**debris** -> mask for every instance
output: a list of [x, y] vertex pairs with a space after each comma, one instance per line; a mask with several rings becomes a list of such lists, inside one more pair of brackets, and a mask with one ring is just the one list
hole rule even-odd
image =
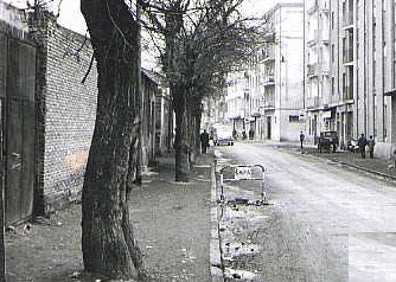
[[11, 226], [7, 226], [5, 230], [7, 232], [12, 231], [10, 232], [15, 232], [15, 227], [10, 225]]
[[81, 272], [75, 271], [77, 272], [73, 272], [73, 274], [71, 276], [72, 279], [77, 279], [80, 275], [81, 277]]
[[28, 223], [24, 225], [23, 229], [25, 233], [29, 233], [30, 232], [32, 228], [31, 224]]
[[49, 225], [51, 224], [50, 220], [44, 217], [40, 216], [37, 216], [33, 218], [32, 221], [34, 224]]

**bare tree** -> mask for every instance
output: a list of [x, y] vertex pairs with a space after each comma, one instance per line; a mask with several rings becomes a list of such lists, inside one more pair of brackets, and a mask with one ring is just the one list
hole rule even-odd
[[143, 275], [142, 256], [137, 244], [129, 217], [128, 200], [132, 183], [139, 179], [140, 128], [139, 104], [140, 46], [139, 38], [140, 28], [129, 7], [121, 0], [103, 1], [81, 0], [81, 10], [87, 23], [97, 65], [98, 79], [98, 99], [96, 123], [86, 171], [82, 197], [82, 246], [85, 271], [93, 273], [97, 273], [112, 277], [129, 278], [136, 274]]
[[259, 37], [259, 29], [257, 25], [253, 25], [251, 19], [244, 18], [240, 10], [243, 0], [167, 0], [163, 1], [155, 0], [151, 1], [139, 0], [145, 12], [147, 22], [143, 25], [151, 32], [159, 33], [166, 44], [158, 44], [162, 64], [170, 85], [174, 109], [176, 114], [176, 121], [175, 156], [176, 164], [175, 175], [176, 181], [188, 181], [191, 157], [192, 153], [198, 149], [198, 137], [201, 120], [202, 106], [202, 98], [218, 93], [217, 89], [223, 84], [225, 74], [232, 66], [240, 64], [247, 58], [252, 47], [256, 44]]

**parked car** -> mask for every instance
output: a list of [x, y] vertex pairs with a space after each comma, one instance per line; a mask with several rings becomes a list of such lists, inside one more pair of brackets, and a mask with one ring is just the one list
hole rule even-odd
[[214, 145], [217, 146], [222, 145], [226, 145], [233, 146], [234, 144], [234, 138], [232, 133], [232, 128], [231, 128], [227, 126], [219, 126], [215, 128], [214, 127], [214, 132], [212, 137]]
[[336, 131], [324, 131], [320, 133], [320, 134], [318, 142], [318, 149], [321, 154], [323, 150], [325, 150], [331, 152], [335, 152], [338, 145], [339, 141], [338, 135]]

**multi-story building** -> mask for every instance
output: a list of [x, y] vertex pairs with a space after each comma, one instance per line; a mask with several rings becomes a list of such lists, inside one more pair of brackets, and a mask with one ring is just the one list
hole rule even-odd
[[264, 138], [276, 141], [289, 140], [298, 140], [300, 131], [305, 127], [301, 117], [303, 105], [304, 89], [303, 85], [304, 75], [304, 42], [303, 38], [304, 34], [302, 27], [304, 23], [304, 16], [303, 3], [288, 3], [278, 4], [265, 14], [267, 21], [267, 39], [263, 51], [263, 57], [261, 66], [263, 94], [262, 101], [262, 115], [260, 118], [261, 126]]
[[384, 0], [365, 1], [361, 0], [311, 0], [305, 2], [305, 55], [306, 59], [305, 92], [306, 127], [307, 135], [315, 139], [322, 130], [336, 130], [339, 134], [341, 147], [345, 146], [351, 139], [356, 139], [362, 133], [367, 136], [372, 135], [376, 140], [377, 144], [375, 152], [376, 156], [388, 156], [392, 147], [396, 145], [396, 132], [393, 128], [396, 124], [396, 112], [395, 83], [395, 11], [396, 1]]
[[233, 128], [239, 132], [246, 130], [246, 123], [245, 119], [248, 118], [249, 84], [248, 73], [244, 67], [229, 73], [226, 78], [225, 101], [225, 112], [224, 116], [226, 120], [231, 121]]
[[333, 81], [330, 75], [330, 59], [331, 46], [329, 41], [330, 37], [330, 17], [329, 0], [307, 0], [305, 3], [305, 59], [305, 101], [304, 105], [306, 110], [306, 121], [307, 129], [306, 135], [313, 137], [311, 140], [315, 139], [321, 129], [333, 129], [335, 125], [333, 120], [334, 114], [332, 111], [332, 106], [336, 101], [332, 95], [330, 86]]

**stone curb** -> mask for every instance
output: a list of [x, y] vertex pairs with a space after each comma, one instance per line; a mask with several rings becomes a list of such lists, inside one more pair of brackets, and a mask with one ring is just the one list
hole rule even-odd
[[217, 198], [217, 194], [216, 171], [215, 173], [216, 167], [216, 162], [214, 162], [211, 167], [211, 228], [210, 251], [210, 265], [211, 281], [218, 282], [224, 282], [224, 276], [223, 265], [221, 257], [220, 243], [219, 232], [219, 224]]
[[382, 172], [380, 172], [367, 168], [342, 161], [338, 160], [334, 160], [329, 158], [324, 157], [311, 154], [302, 154], [306, 157], [316, 158], [317, 159], [329, 161], [350, 168], [355, 169], [358, 171], [363, 171], [364, 173], [371, 174], [375, 177], [379, 177], [383, 179], [385, 179], [396, 182], [396, 177]]

